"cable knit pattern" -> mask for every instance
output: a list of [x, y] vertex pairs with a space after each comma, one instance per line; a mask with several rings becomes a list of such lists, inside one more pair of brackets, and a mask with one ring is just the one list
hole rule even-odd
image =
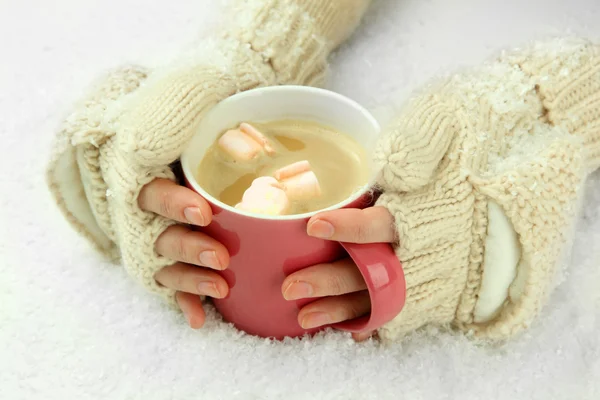
[[173, 65], [150, 73], [140, 68], [123, 68], [112, 72], [96, 86], [66, 122], [58, 137], [54, 154], [48, 172], [48, 183], [57, 203], [69, 222], [101, 251], [115, 260], [120, 258], [128, 273], [152, 291], [162, 295], [174, 305], [173, 292], [158, 285], [153, 278], [156, 272], [173, 261], [159, 256], [153, 248], [157, 237], [175, 222], [139, 209], [137, 199], [142, 187], [156, 178], [176, 179], [168, 165], [177, 160], [206, 112], [221, 100], [237, 92], [260, 86], [291, 83], [296, 84], [315, 85], [322, 84], [328, 53], [353, 31], [370, 1], [366, 0], [323, 1], [319, 0], [237, 0], [228, 16], [237, 23], [226, 25], [234, 27], [213, 38], [208, 38], [190, 54], [185, 54]]
[[281, 82], [293, 83], [317, 86], [323, 82], [327, 64], [326, 56], [352, 33], [372, 0], [339, 0], [335, 1], [295, 0], [266, 0], [262, 1], [241, 1], [233, 24], [235, 28], [225, 36], [238, 38], [242, 43], [247, 44], [270, 64]]
[[[529, 325], [540, 309], [551, 287], [562, 251], [569, 242], [569, 233], [576, 216], [586, 173], [598, 167], [598, 144], [600, 140], [600, 64], [599, 47], [580, 40], [554, 40], [508, 54], [470, 73], [459, 74], [429, 88], [410, 104], [382, 138], [375, 157], [382, 167], [380, 184], [384, 192], [377, 204], [387, 207], [395, 217], [400, 239], [397, 254], [403, 262], [407, 284], [407, 298], [405, 309], [378, 332], [384, 340], [395, 339], [426, 324], [449, 325], [485, 338], [499, 340], [513, 336]], [[482, 281], [487, 230], [487, 204], [491, 201], [500, 205], [518, 234], [522, 255], [505, 303], [497, 316], [487, 323], [474, 324], [474, 311]]]

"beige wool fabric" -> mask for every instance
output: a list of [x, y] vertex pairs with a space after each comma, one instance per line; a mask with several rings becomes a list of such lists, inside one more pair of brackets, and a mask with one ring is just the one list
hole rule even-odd
[[[399, 237], [398, 256], [403, 263], [407, 284], [407, 299], [404, 311], [378, 332], [384, 340], [396, 339], [406, 333], [427, 324], [450, 325], [489, 339], [506, 339], [526, 328], [540, 309], [552, 285], [562, 252], [568, 244], [570, 229], [575, 220], [584, 180], [587, 174], [600, 166], [600, 46], [576, 39], [562, 39], [536, 44], [530, 48], [505, 55], [472, 72], [459, 74], [427, 88], [406, 107], [381, 140], [375, 157], [382, 167], [381, 186], [384, 192], [377, 204], [387, 207], [395, 217]], [[474, 312], [482, 282], [489, 209], [491, 203], [499, 205], [517, 233], [521, 255], [517, 268], [517, 274], [508, 291], [506, 301], [492, 320], [476, 324]]]
[[47, 178], [50, 189], [60, 209], [74, 228], [92, 242], [97, 249], [115, 260], [120, 260], [129, 274], [149, 289], [173, 301], [173, 291], [159, 286], [154, 279], [154, 273], [175, 261], [158, 256], [153, 248], [157, 237], [174, 222], [139, 209], [137, 197], [142, 187], [156, 178], [176, 179], [168, 165], [178, 159], [204, 114], [221, 100], [237, 92], [260, 86], [283, 84], [319, 85], [323, 82], [328, 54], [351, 34], [369, 4], [369, 0], [236, 0], [227, 14], [229, 30], [206, 40], [191, 53], [184, 56], [170, 67], [152, 72], [140, 67], [128, 67], [115, 70], [96, 84], [91, 92], [65, 121], [57, 137], [55, 150], [49, 166]]

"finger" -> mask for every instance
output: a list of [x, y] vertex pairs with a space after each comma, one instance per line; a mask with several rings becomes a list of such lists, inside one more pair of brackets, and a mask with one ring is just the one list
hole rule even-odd
[[367, 291], [363, 291], [339, 296], [329, 297], [315, 301], [302, 308], [298, 316], [298, 320], [303, 329], [309, 329], [353, 319], [369, 313], [371, 307], [369, 295]]
[[350, 257], [336, 262], [315, 265], [301, 270], [288, 276], [284, 281], [282, 288], [283, 297], [287, 300], [295, 300], [299, 299], [340, 295], [360, 291], [366, 289], [366, 284], [360, 272]]
[[221, 270], [225, 269], [229, 263], [229, 255], [227, 249], [218, 241], [203, 233], [192, 230], [180, 225], [176, 225], [170, 227], [161, 234], [155, 243], [155, 250], [161, 255], [177, 261], [207, 267], [212, 269]]
[[374, 335], [375, 332], [373, 331], [367, 331], [369, 332], [356, 333], [352, 333], [352, 338], [357, 342], [362, 342], [370, 338]]
[[194, 329], [199, 329], [204, 325], [205, 319], [205, 314], [200, 297], [196, 295], [188, 293], [181, 292], [177, 292], [175, 297], [177, 302], [185, 317], [190, 327]]
[[156, 179], [143, 187], [138, 198], [138, 204], [142, 210], [149, 211], [179, 222], [192, 224], [199, 226], [206, 226], [211, 222], [212, 216], [212, 211], [209, 204], [197, 193], [185, 187], [166, 179]]
[[178, 263], [165, 267], [155, 274], [155, 280], [160, 284], [171, 289], [195, 295], [203, 295], [218, 298], [223, 298], [228, 294], [229, 288], [225, 279], [215, 272], [208, 269], [182, 263]]
[[391, 243], [395, 241], [396, 233], [395, 222], [393, 217], [385, 207], [372, 207], [363, 210], [355, 209], [344, 209], [329, 211], [317, 214], [310, 219], [308, 223], [307, 230], [308, 235], [325, 239], [351, 243]]

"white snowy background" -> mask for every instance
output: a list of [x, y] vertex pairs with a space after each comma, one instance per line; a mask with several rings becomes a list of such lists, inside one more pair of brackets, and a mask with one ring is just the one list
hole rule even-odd
[[[203, 34], [221, 6], [221, 1], [199, 0], [0, 0], [0, 329], [0, 400], [56, 399], [250, 399], [600, 399], [600, 173], [590, 179], [584, 213], [580, 221], [567, 279], [554, 293], [541, 318], [523, 337], [501, 348], [478, 347], [462, 337], [430, 332], [411, 336], [401, 344], [384, 347], [375, 342], [355, 345], [345, 334], [329, 333], [310, 340], [275, 342], [247, 337], [212, 319], [202, 331], [190, 331], [181, 317], [165, 310], [160, 302], [130, 281], [121, 269], [105, 263], [62, 221], [47, 192], [42, 178], [54, 130], [71, 103], [101, 71], [129, 61], [151, 66]], [[358, 33], [333, 57], [330, 87], [366, 105], [384, 122], [410, 92], [438, 74], [476, 64], [501, 49], [548, 36], [576, 33], [600, 40], [600, 0], [383, 0], [376, 2]]]

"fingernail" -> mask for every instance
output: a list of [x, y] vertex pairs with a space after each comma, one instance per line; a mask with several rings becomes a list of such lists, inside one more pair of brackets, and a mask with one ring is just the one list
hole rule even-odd
[[308, 298], [312, 296], [314, 291], [312, 285], [305, 282], [293, 282], [288, 285], [283, 294], [286, 300], [295, 300], [304, 298]]
[[200, 282], [197, 287], [200, 294], [216, 298], [221, 298], [222, 296], [219, 292], [214, 282]]
[[191, 224], [199, 226], [205, 226], [204, 218], [199, 208], [197, 207], [189, 207], [185, 209], [184, 210], [184, 214], [188, 222]]
[[204, 251], [199, 254], [199, 258], [201, 265], [210, 268], [221, 270], [222, 268], [221, 264], [217, 256], [215, 251], [210, 250], [208, 251]]
[[330, 238], [334, 235], [334, 228], [332, 224], [323, 220], [317, 220], [308, 225], [307, 230], [308, 235], [316, 237], [325, 239]]
[[303, 317], [301, 324], [302, 328], [307, 329], [315, 328], [321, 326], [330, 324], [333, 322], [329, 314], [322, 312], [313, 312], [315, 313], [310, 313]]

